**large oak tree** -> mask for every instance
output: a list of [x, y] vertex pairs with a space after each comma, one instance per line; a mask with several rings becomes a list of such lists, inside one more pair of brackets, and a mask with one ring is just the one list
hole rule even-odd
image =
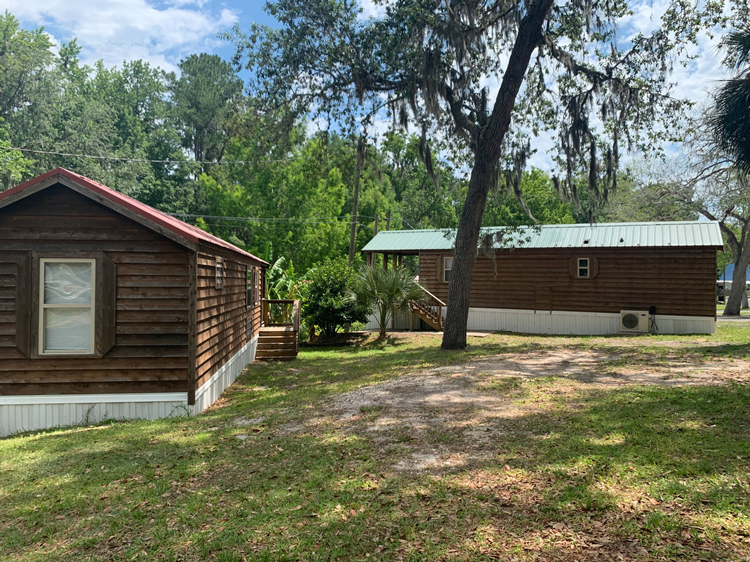
[[[455, 242], [455, 259], [450, 283], [443, 349], [465, 348], [470, 290], [482, 218], [489, 191], [500, 184], [518, 192], [518, 177], [531, 148], [527, 137], [547, 128], [556, 136], [556, 157], [561, 173], [556, 186], [575, 199], [575, 179], [584, 174], [595, 197], [604, 199], [615, 185], [621, 145], [630, 149], [666, 139], [670, 128], [659, 120], [681, 109], [683, 103], [672, 97], [668, 74], [674, 62], [686, 56], [684, 49], [705, 25], [721, 25], [726, 17], [723, 2], [678, 0], [672, 1], [652, 34], [618, 37], [617, 23], [631, 13], [626, 1], [608, 0], [393, 0], [379, 2], [384, 14], [375, 18], [362, 19], [359, 3], [352, 0], [274, 0], [265, 7], [281, 24], [275, 28], [256, 25], [246, 34], [236, 29], [237, 59], [252, 71], [251, 89], [273, 105], [290, 104], [302, 113], [323, 113], [327, 119], [345, 122], [354, 115], [367, 118], [384, 106], [403, 128], [411, 121], [424, 132], [438, 133], [452, 142], [458, 154], [468, 155], [470, 180]], [[423, 157], [430, 168], [429, 147], [426, 142]]]

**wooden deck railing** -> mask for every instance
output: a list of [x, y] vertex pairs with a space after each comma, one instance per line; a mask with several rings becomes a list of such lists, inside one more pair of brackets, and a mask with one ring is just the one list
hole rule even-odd
[[427, 298], [423, 301], [419, 303], [413, 303], [416, 308], [422, 309], [429, 313], [434, 318], [438, 325], [439, 329], [442, 329], [443, 323], [442, 309], [447, 306], [444, 302], [433, 294], [423, 286], [419, 285], [424, 292]]
[[286, 326], [293, 327], [294, 331], [299, 331], [300, 325], [300, 300], [272, 299], [262, 299], [262, 317], [264, 326]]

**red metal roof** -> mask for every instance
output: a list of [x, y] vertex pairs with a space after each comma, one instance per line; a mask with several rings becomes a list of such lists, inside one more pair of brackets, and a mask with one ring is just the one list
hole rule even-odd
[[217, 237], [167, 214], [85, 177], [63, 168], [56, 168], [0, 194], [0, 201], [23, 191], [55, 175], [60, 175], [124, 208], [136, 213], [148, 221], [155, 223], [194, 243], [202, 242], [223, 248], [268, 265], [265, 261]]

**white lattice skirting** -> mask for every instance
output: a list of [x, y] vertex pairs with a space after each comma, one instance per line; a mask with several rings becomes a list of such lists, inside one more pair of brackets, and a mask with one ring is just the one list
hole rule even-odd
[[[620, 315], [615, 313], [576, 312], [570, 311], [538, 312], [530, 310], [479, 308], [470, 308], [467, 326], [469, 330], [484, 331], [505, 331], [521, 333], [566, 335], [598, 335], [617, 334], [620, 330]], [[656, 332], [662, 334], [710, 334], [716, 332], [716, 321], [714, 317], [703, 317], [664, 315], [656, 314]], [[396, 315], [395, 330], [404, 330], [409, 328], [409, 312], [404, 312]], [[372, 315], [367, 324], [367, 329], [378, 330], [378, 322]], [[414, 326], [420, 325], [418, 319], [415, 315]], [[388, 330], [392, 329], [389, 322]]]
[[106, 419], [154, 419], [200, 413], [216, 401], [224, 390], [232, 383], [248, 364], [254, 361], [258, 339], [257, 335], [214, 374], [196, 393], [196, 405], [188, 406], [186, 393], [151, 393], [19, 396], [0, 396], [0, 436], [26, 431], [99, 422]]

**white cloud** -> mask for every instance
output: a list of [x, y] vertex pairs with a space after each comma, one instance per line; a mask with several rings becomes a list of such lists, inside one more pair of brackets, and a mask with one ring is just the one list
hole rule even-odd
[[125, 60], [144, 59], [167, 70], [176, 70], [176, 63], [187, 54], [211, 49], [218, 44], [216, 33], [229, 29], [237, 20], [237, 14], [226, 8], [216, 15], [204, 7], [205, 2], [200, 0], [173, 0], [165, 5], [158, 6], [151, 0], [4, 0], [3, 5], [26, 26], [46, 25], [53, 32], [57, 40], [68, 41], [76, 36], [83, 50], [82, 57], [89, 64], [100, 59], [107, 65], [121, 64]]

